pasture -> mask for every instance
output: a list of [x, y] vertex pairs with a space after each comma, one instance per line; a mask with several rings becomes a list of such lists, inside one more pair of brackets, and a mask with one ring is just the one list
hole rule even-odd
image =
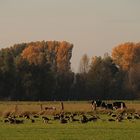
[[[61, 124], [59, 120], [53, 120], [53, 114], [60, 113], [61, 109], [60, 102], [0, 102], [0, 140], [125, 140], [123, 139], [132, 140], [136, 140], [140, 139], [140, 119], [128, 119], [124, 118], [121, 122], [116, 121], [109, 121], [109, 119], [115, 119], [111, 115], [107, 114], [111, 111], [110, 110], [98, 109], [94, 113], [91, 107], [90, 102], [64, 102], [64, 112], [67, 114], [73, 113], [77, 113], [76, 119], [79, 119], [83, 113], [88, 117], [92, 114], [97, 116], [101, 119], [85, 123], [68, 121], [69, 123]], [[30, 114], [31, 119], [18, 118], [24, 120], [24, 124], [16, 124], [4, 123], [5, 115], [9, 112], [17, 116], [26, 113]], [[125, 101], [128, 108], [125, 112], [125, 115], [129, 115], [130, 118], [135, 112], [140, 113], [140, 101]], [[52, 110], [44, 111], [45, 106], [55, 106], [57, 110]], [[47, 123], [44, 123], [41, 116], [46, 116], [51, 120]], [[112, 112], [114, 114], [118, 114], [123, 111], [117, 110]], [[33, 124], [31, 121], [33, 118], [35, 121]], [[38, 115], [38, 118], [35, 118], [34, 115]], [[43, 109], [42, 111], [40, 105], [42, 105]], [[15, 106], [17, 110], [15, 113]]]

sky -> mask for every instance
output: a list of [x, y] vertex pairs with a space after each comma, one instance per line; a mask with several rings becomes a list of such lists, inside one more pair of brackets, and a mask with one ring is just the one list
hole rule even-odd
[[83, 54], [87, 54], [89, 57], [98, 56], [103, 56], [107, 52], [111, 53], [112, 49], [116, 46], [122, 43], [131, 41], [136, 42], [140, 42], [140, 0], [0, 0], [0, 48], [9, 47], [16, 43], [47, 40], [45, 41], [54, 40], [62, 41], [64, 40], [74, 44], [73, 55], [71, 60], [72, 66], [72, 70], [76, 71], [78, 70], [79, 62]]

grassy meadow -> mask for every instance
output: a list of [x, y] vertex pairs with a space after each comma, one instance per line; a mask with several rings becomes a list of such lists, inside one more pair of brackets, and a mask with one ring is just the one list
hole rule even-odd
[[[129, 120], [125, 119], [121, 122], [114, 121], [109, 123], [108, 118], [112, 118], [108, 115], [109, 110], [103, 110], [97, 109], [97, 111], [92, 113], [98, 115], [101, 119], [100, 119], [95, 122], [90, 122], [82, 124], [83, 123], [77, 122], [69, 122], [65, 124], [61, 124], [58, 119], [54, 121], [51, 116], [56, 113], [59, 113], [61, 109], [60, 102], [0, 102], [0, 140], [125, 140], [123, 139], [132, 140], [136, 140], [140, 139], [140, 119], [135, 119]], [[35, 122], [36, 123], [32, 123], [30, 120], [24, 119], [24, 124], [14, 124], [4, 123], [4, 115], [8, 112], [14, 113], [17, 115], [22, 114], [20, 113], [26, 112], [30, 113], [31, 117], [36, 114], [42, 114], [38, 118], [34, 118]], [[87, 115], [92, 112], [90, 102], [83, 101], [85, 102], [64, 102], [64, 109], [66, 113], [75, 112], [84, 113]], [[127, 113], [129, 113], [140, 112], [140, 101], [126, 101], [127, 108], [128, 106]], [[45, 112], [41, 111], [41, 106], [40, 108], [41, 103], [44, 109], [47, 106], [55, 106], [56, 110], [45, 111]], [[44, 115], [48, 116], [51, 120], [47, 123], [43, 123], [42, 119], [41, 118], [42, 115]], [[18, 109], [16, 113], [15, 112], [15, 108], [16, 104]], [[114, 114], [120, 112], [118, 111], [113, 111]]]

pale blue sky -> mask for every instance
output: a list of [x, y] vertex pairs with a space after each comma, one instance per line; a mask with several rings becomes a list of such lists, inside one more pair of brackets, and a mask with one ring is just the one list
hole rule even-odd
[[79, 60], [84, 53], [87, 53], [89, 56], [102, 55], [106, 52], [111, 52], [112, 48], [117, 45], [124, 42], [132, 41], [136, 42], [140, 41], [140, 0], [0, 0], [0, 47], [7, 47], [12, 45], [16, 43], [27, 42], [40, 40], [65, 40], [70, 42], [74, 44], [74, 47], [72, 61], [72, 68], [76, 71], [79, 64]]

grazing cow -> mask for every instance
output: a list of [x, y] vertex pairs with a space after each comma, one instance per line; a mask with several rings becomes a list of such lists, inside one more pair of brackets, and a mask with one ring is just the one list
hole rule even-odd
[[126, 108], [126, 106], [124, 102], [113, 102], [113, 108], [117, 109], [122, 108]]

